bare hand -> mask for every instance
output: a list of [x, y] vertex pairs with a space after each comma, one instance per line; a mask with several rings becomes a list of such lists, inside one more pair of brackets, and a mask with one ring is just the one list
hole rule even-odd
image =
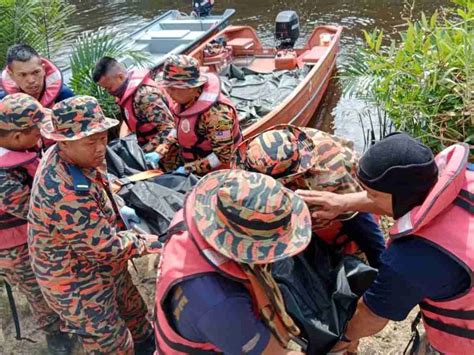
[[317, 211], [312, 212], [312, 217], [323, 220], [332, 220], [342, 213], [346, 212], [346, 208], [347, 204], [344, 195], [342, 195], [330, 192], [322, 191], [296, 190], [296, 192], [306, 203], [310, 207], [317, 207]]

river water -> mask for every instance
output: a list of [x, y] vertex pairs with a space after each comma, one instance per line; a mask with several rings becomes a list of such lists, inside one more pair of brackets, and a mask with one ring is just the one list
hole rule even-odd
[[[297, 11], [300, 18], [302, 39], [309, 35], [316, 24], [336, 24], [344, 27], [338, 64], [340, 64], [356, 44], [362, 43], [362, 29], [370, 31], [376, 27], [383, 28], [385, 32], [395, 37], [403, 22], [402, 17], [404, 13], [404, 0], [320, 0], [316, 1], [306, 0], [216, 0], [214, 13], [220, 13], [226, 8], [233, 8], [237, 10], [230, 23], [237, 25], [249, 25], [256, 28], [263, 41], [269, 45], [273, 45], [274, 20], [279, 11], [290, 9]], [[191, 9], [191, 0], [176, 0], [172, 1], [154, 0], [131, 1], [117, 0], [81, 0], [73, 1], [78, 11], [70, 21], [82, 30], [93, 30], [102, 26], [113, 26], [116, 30], [126, 33], [132, 32], [151, 19], [169, 9], [177, 9], [189, 13]], [[337, 79], [333, 79], [321, 104], [312, 121], [312, 126], [349, 137], [355, 141], [357, 149], [362, 150], [364, 141], [357, 111], [365, 109], [365, 104], [357, 100], [342, 96], [342, 91]], [[415, 6], [415, 14], [422, 11], [430, 14], [441, 5], [448, 5], [450, 1], [432, 0], [417, 0]]]

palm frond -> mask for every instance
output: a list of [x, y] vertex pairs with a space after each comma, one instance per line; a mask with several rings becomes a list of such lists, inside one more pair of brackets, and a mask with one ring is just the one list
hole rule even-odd
[[108, 56], [120, 59], [122, 61], [130, 62], [135, 66], [145, 66], [151, 63], [148, 53], [135, 50], [130, 47], [127, 37], [117, 35], [113, 30], [105, 28], [101, 28], [96, 31], [83, 33], [75, 42], [73, 46], [73, 51], [70, 59], [72, 75], [69, 84], [76, 94], [82, 94], [94, 96], [98, 98], [105, 113], [115, 117], [118, 115], [117, 108], [112, 97], [106, 92], [94, 83], [92, 79], [92, 72], [97, 62], [104, 56]]

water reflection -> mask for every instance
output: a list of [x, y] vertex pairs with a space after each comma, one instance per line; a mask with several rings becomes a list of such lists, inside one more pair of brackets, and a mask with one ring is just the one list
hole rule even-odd
[[[341, 52], [338, 59], [339, 64], [351, 50], [355, 44], [361, 41], [363, 28], [369, 30], [375, 27], [383, 28], [386, 33], [396, 34], [396, 26], [402, 23], [401, 15], [404, 7], [403, 0], [298, 0], [289, 1], [277, 0], [216, 0], [215, 11], [220, 12], [227, 8], [233, 8], [237, 10], [231, 24], [244, 24], [254, 26], [266, 45], [273, 45], [274, 20], [278, 12], [290, 8], [298, 12], [302, 28], [301, 42], [308, 35], [316, 24], [337, 24], [345, 27], [341, 41]], [[132, 32], [150, 19], [170, 9], [177, 9], [189, 13], [191, 9], [191, 0], [176, 0], [172, 1], [156, 0], [135, 0], [131, 1], [117, 0], [81, 0], [70, 2], [77, 6], [78, 12], [71, 22], [79, 26], [82, 31], [95, 29], [102, 26], [114, 26], [117, 30], [126, 33]], [[359, 150], [364, 145], [357, 115], [351, 114], [349, 109], [363, 107], [363, 103], [345, 98], [341, 99], [341, 89], [336, 80], [332, 80], [321, 106], [312, 121], [315, 127], [346, 135], [355, 140]], [[449, 1], [433, 0], [416, 0], [416, 10], [430, 12], [442, 5], [448, 5]], [[66, 61], [64, 55], [61, 62]]]

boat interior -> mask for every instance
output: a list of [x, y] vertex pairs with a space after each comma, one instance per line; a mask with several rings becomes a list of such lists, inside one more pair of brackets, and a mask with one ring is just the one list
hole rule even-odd
[[178, 11], [171, 11], [168, 15], [150, 25], [137, 33], [132, 37], [135, 41], [134, 48], [148, 52], [152, 54], [153, 58], [166, 55], [175, 52], [180, 52], [188, 46], [203, 36], [211, 29], [217, 25], [222, 21], [223, 16], [210, 16], [202, 18], [198, 18], [183, 14]]
[[242, 127], [247, 127], [270, 112], [294, 92], [297, 87], [308, 75], [314, 67], [319, 65], [328, 55], [337, 39], [337, 28], [329, 26], [316, 27], [302, 47], [293, 47], [295, 39], [291, 45], [286, 47], [277, 44], [272, 48], [264, 47], [253, 28], [246, 26], [230, 26], [205, 44], [201, 45], [193, 55], [201, 61], [203, 72], [214, 72], [220, 75], [224, 92], [233, 100], [236, 105]]

